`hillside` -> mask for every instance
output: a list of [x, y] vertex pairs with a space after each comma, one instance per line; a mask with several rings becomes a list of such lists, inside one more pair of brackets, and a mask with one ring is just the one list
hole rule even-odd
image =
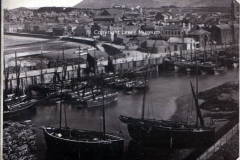
[[231, 0], [120, 0], [122, 1], [116, 0], [84, 0], [82, 1], [73, 7], [80, 8], [110, 8], [115, 5], [119, 5], [126, 4], [129, 6], [127, 7], [134, 7], [138, 6], [145, 7], [150, 7], [159, 8], [162, 6], [166, 6], [175, 5], [179, 7], [227, 7], [231, 5]]

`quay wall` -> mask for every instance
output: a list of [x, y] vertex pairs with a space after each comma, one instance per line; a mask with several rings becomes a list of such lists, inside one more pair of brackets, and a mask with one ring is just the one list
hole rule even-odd
[[[130, 70], [134, 70], [141, 67], [146, 66], [147, 62], [150, 65], [157, 66], [157, 70], [163, 68], [165, 57], [157, 57], [159, 58], [155, 58], [148, 60], [140, 60], [124, 62], [118, 62], [117, 64], [113, 64], [113, 65], [115, 69], [116, 73], [124, 73], [130, 71]], [[41, 70], [30, 70], [32, 71], [28, 71], [25, 73], [20, 73], [20, 88], [26, 89], [25, 88], [26, 86], [30, 84], [34, 84], [41, 83]], [[49, 69], [44, 69], [42, 70], [43, 78], [43, 82], [46, 83], [51, 83], [55, 70], [55, 68], [47, 68]], [[66, 80], [70, 80], [72, 78], [76, 78], [77, 76], [77, 70], [78, 66], [76, 65], [72, 65], [74, 66], [67, 66], [66, 75]], [[10, 83], [8, 83], [9, 87], [12, 85], [16, 84], [16, 74], [14, 73], [9, 75], [10, 78], [8, 79]], [[105, 73], [107, 70], [107, 64], [106, 62], [103, 66], [102, 63], [98, 66], [98, 71], [97, 73], [102, 71]], [[85, 67], [86, 69], [86, 65], [84, 64], [85, 66], [81, 65], [82, 70], [81, 71], [81, 77], [83, 77], [85, 73], [84, 72]], [[60, 73], [60, 77], [62, 77], [63, 71], [62, 73], [63, 69], [62, 67], [58, 67], [57, 72]]]
[[58, 36], [50, 35], [36, 34], [23, 33], [11, 32], [4, 32], [4, 35], [10, 35], [14, 36], [29, 37], [38, 38], [51, 39], [55, 39], [60, 37]]

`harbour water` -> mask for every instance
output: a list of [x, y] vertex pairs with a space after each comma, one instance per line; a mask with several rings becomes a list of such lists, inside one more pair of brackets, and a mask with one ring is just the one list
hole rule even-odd
[[[191, 94], [190, 85], [189, 81], [195, 82], [195, 75], [186, 75], [186, 74], [159, 72], [161, 73], [155, 73], [151, 75], [147, 92], [145, 108], [145, 117], [159, 119], [169, 120], [176, 110], [175, 99], [183, 95]], [[128, 134], [127, 126], [119, 121], [118, 116], [123, 115], [139, 118], [141, 117], [143, 93], [141, 90], [136, 90], [130, 95], [128, 95], [119, 90], [118, 101], [105, 107], [106, 117], [106, 131], [110, 133], [118, 134], [120, 130], [122, 131], [125, 139], [125, 155], [129, 150], [129, 143], [131, 139]], [[15, 119], [12, 121], [21, 121], [31, 119], [36, 127], [38, 160], [46, 159], [46, 147], [42, 130], [41, 131], [41, 126], [48, 126], [59, 127], [59, 116], [60, 103], [54, 103], [50, 104], [46, 102], [38, 102], [34, 111], [29, 111]], [[67, 122], [67, 126], [71, 128], [84, 129], [89, 130], [102, 131], [102, 120], [101, 107], [89, 108], [79, 108], [72, 106], [67, 102], [63, 105], [66, 109], [66, 114], [67, 120], [65, 121], [63, 113], [62, 126], [66, 126], [65, 122]], [[199, 75], [199, 91], [201, 91], [212, 88], [229, 81], [239, 81], [239, 69], [229, 70], [226, 73], [217, 75]], [[168, 154], [175, 154], [172, 152]]]

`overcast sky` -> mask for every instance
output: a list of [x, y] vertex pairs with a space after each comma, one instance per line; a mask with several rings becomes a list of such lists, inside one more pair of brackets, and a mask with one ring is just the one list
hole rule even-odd
[[67, 7], [72, 7], [82, 1], [83, 0], [1, 0], [3, 3], [3, 8], [11, 9], [21, 7], [41, 7], [48, 6]]

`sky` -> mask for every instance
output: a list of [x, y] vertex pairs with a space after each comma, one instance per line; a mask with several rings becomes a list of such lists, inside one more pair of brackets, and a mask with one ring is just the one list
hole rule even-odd
[[65, 7], [72, 7], [82, 1], [83, 0], [1, 0], [3, 8], [12, 9], [20, 7], [35, 8], [47, 6]]
[[[82, 1], [83, 0], [1, 0], [3, 8], [12, 9], [20, 7], [35, 8], [37, 8], [47, 6], [67, 7], [72, 7]], [[240, 0], [236, 0], [239, 2], [240, 2]]]

